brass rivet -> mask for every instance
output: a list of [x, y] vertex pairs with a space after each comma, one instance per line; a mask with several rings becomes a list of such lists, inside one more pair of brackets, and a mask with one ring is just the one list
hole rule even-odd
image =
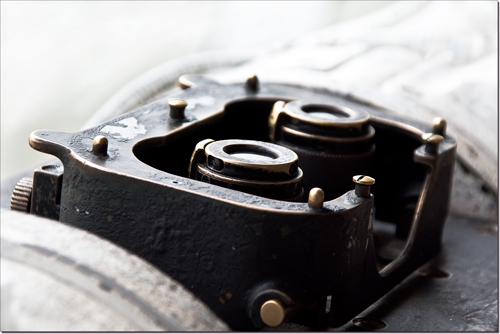
[[433, 133], [438, 135], [445, 136], [447, 123], [443, 118], [437, 117], [433, 119]]
[[268, 326], [272, 327], [276, 327], [282, 324], [285, 319], [286, 312], [284, 307], [280, 301], [276, 300], [269, 300], [264, 303], [261, 307], [260, 311], [260, 315], [263, 322]]
[[320, 188], [314, 187], [316, 188], [311, 189], [309, 193], [308, 201], [308, 205], [313, 208], [319, 209], [323, 207], [324, 199], [324, 191]]
[[437, 154], [439, 149], [439, 145], [444, 141], [444, 137], [443, 136], [431, 133], [424, 133], [423, 135], [422, 133], [422, 138], [426, 143], [425, 147], [425, 151], [430, 154], [435, 155]]
[[257, 76], [256, 75], [252, 75], [247, 79], [246, 84], [247, 88], [253, 91], [257, 91], [259, 87], [259, 81]]
[[107, 155], [108, 144], [108, 140], [105, 136], [99, 135], [94, 138], [93, 143], [92, 152], [96, 155]]
[[374, 184], [375, 184], [375, 179], [369, 176], [363, 175], [355, 175], [357, 176], [353, 176], [352, 180], [357, 184], [365, 185], [369, 185], [370, 186]]
[[170, 108], [170, 117], [173, 119], [179, 120], [183, 120], [185, 117], [185, 109], [188, 105], [186, 101], [182, 100], [183, 99], [173, 98], [175, 99], [170, 99], [168, 100], [168, 104]]

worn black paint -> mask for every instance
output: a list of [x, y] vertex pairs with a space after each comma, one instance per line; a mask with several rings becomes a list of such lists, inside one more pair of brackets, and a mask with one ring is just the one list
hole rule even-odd
[[[274, 101], [300, 98], [366, 110], [373, 116], [399, 121], [374, 108], [329, 92], [284, 85], [262, 85], [257, 93], [248, 94], [243, 85], [222, 86], [200, 77], [193, 77], [196, 87], [184, 91], [178, 96], [188, 102], [201, 97], [213, 97], [212, 105], [197, 104], [191, 111], [197, 120], [181, 124], [169, 123], [167, 101], [159, 100], [97, 127], [73, 134], [39, 130], [32, 134], [30, 143], [35, 149], [58, 156], [64, 165], [60, 220], [108, 239], [147, 260], [184, 285], [209, 306], [234, 329], [254, 329], [248, 310], [251, 294], [269, 282], [280, 287], [298, 303], [317, 306], [308, 319], [315, 326], [340, 326], [355, 316], [391, 289], [412, 272], [439, 252], [442, 230], [447, 211], [456, 144], [449, 136], [441, 145], [439, 155], [433, 157], [426, 155], [416, 136], [397, 125], [389, 125], [377, 119], [371, 121], [376, 131], [377, 163], [375, 167], [377, 184], [373, 189], [377, 211], [389, 221], [395, 221], [390, 213], [409, 184], [417, 183], [424, 191], [417, 210], [418, 221], [410, 234], [411, 245], [404, 257], [389, 265], [383, 277], [378, 272], [371, 225], [374, 196], [357, 201], [351, 192], [325, 204], [324, 210], [318, 212], [308, 208], [307, 204], [278, 201], [255, 196], [186, 178], [189, 157], [196, 143], [204, 138], [267, 140], [267, 116]], [[119, 126], [118, 122], [133, 117], [148, 131], [130, 138], [109, 135], [108, 157], [94, 156], [90, 151], [92, 139], [108, 126]], [[403, 167], [417, 172], [404, 174], [399, 180], [392, 178]], [[324, 314], [324, 305], [327, 296], [332, 296], [331, 312]], [[401, 152], [391, 155], [393, 142]], [[430, 130], [422, 125], [406, 122], [425, 131]]]

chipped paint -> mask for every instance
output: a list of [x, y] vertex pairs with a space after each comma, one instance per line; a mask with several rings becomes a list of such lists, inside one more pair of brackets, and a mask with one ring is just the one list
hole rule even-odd
[[128, 117], [130, 118], [123, 119], [117, 122], [120, 126], [116, 126], [108, 125], [101, 129], [100, 132], [109, 134], [116, 139], [121, 139], [130, 140], [134, 138], [139, 134], [145, 134], [147, 131], [144, 125], [138, 123], [137, 119], [134, 117]]
[[214, 97], [210, 96], [200, 96], [200, 97], [188, 99], [187, 101], [188, 105], [187, 104], [186, 110], [190, 110], [195, 108], [197, 105], [202, 106], [211, 106], [215, 104], [216, 103], [216, 99]]

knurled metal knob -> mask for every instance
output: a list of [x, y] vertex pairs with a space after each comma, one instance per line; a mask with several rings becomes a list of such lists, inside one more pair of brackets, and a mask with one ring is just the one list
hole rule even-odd
[[23, 177], [16, 185], [13, 192], [10, 205], [10, 209], [25, 212], [30, 212], [31, 198], [33, 186], [33, 179], [28, 177]]

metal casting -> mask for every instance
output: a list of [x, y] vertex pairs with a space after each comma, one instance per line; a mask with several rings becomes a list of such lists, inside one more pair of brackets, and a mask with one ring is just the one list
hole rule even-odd
[[[95, 127], [74, 134], [40, 129], [30, 135], [30, 144], [34, 149], [57, 156], [64, 167], [60, 190], [59, 220], [107, 239], [148, 261], [183, 285], [207, 305], [234, 330], [253, 330], [267, 325], [276, 326], [289, 319], [318, 329], [345, 324], [397, 285], [406, 277], [439, 253], [443, 228], [447, 214], [457, 142], [445, 133], [445, 123], [428, 125], [406, 120], [347, 96], [324, 90], [280, 84], [259, 84], [257, 77], [238, 84], [222, 85], [205, 77], [189, 75], [178, 79], [182, 89], [176, 101], [161, 99]], [[251, 162], [225, 176], [217, 162], [208, 160], [216, 144], [229, 142], [264, 147], [284, 146], [282, 151], [298, 155], [298, 166], [292, 170], [294, 159], [286, 160], [288, 177], [292, 179], [303, 172], [305, 196], [298, 202], [292, 202], [290, 197], [230, 189], [231, 182], [203, 182], [201, 174], [265, 182], [280, 182], [278, 164], [270, 164], [275, 170], [249, 168]], [[397, 225], [398, 232], [390, 242], [406, 240], [392, 257], [381, 257], [378, 251], [390, 244], [378, 242], [374, 218], [379, 222]], [[237, 159], [222, 156], [222, 145], [217, 158], [238, 167]]]

